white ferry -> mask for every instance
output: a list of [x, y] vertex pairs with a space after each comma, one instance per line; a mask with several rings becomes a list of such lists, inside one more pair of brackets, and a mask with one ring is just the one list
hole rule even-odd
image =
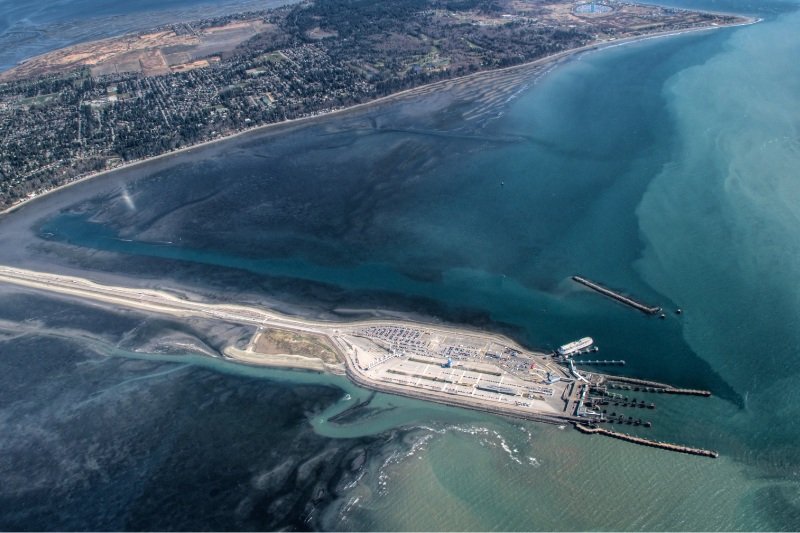
[[591, 337], [585, 337], [575, 341], [574, 341], [559, 347], [557, 351], [560, 356], [568, 356], [585, 349], [591, 346], [594, 342]]

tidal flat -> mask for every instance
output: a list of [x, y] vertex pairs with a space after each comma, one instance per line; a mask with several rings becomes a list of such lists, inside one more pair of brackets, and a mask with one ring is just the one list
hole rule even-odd
[[[800, 168], [790, 135], [799, 78], [788, 58], [797, 57], [795, 4], [766, 4], [764, 24], [639, 43], [581, 55], [542, 76], [442, 91], [312, 123], [273, 129], [76, 185], [31, 203], [0, 221], [0, 263], [39, 270], [72, 273], [111, 283], [177, 290], [192, 298], [253, 303], [312, 317], [356, 317], [395, 314], [463, 324], [503, 332], [528, 345], [549, 349], [587, 334], [597, 339], [604, 356], [628, 360], [625, 373], [714, 392], [701, 411], [690, 399], [665, 402], [654, 413], [653, 438], [682, 439], [721, 451], [720, 460], [707, 461], [580, 435], [575, 432], [379, 395], [337, 423], [317, 414], [369, 399], [340, 381], [318, 382], [315, 374], [240, 371], [171, 345], [160, 352], [152, 317], [136, 317], [83, 306], [65, 309], [55, 300], [3, 292], [2, 320], [21, 325], [53, 312], [53, 330], [99, 330], [106, 339], [91, 351], [32, 332], [3, 339], [10, 398], [5, 410], [4, 450], [15, 450], [1, 477], [24, 487], [16, 472], [39, 472], [41, 492], [3, 493], [1, 509], [31, 509], [30, 515], [14, 514], [7, 527], [69, 529], [72, 524], [127, 529], [200, 529], [166, 473], [192, 473], [190, 500], [215, 529], [321, 528], [330, 529], [601, 530], [794, 530], [800, 528], [795, 421], [800, 402], [789, 385], [795, 374], [797, 299], [791, 289], [798, 268], [790, 231], [798, 185], [788, 170]], [[318, 488], [281, 489], [255, 501], [247, 491], [275, 469], [289, 442], [303, 449], [292, 466], [331, 453], [328, 487], [306, 522]], [[567, 278], [578, 272], [684, 313], [659, 322], [572, 287]], [[70, 418], [82, 405], [115, 406], [88, 399], [111, 384], [146, 376], [115, 389], [140, 391], [106, 417]], [[72, 452], [41, 468], [33, 443], [72, 441]], [[213, 352], [215, 337], [195, 330], [163, 335], [202, 346]], [[96, 504], [104, 478], [124, 493], [114, 506]], [[141, 435], [171, 447], [148, 452], [124, 451]], [[70, 429], [86, 418], [106, 421], [77, 437]], [[131, 433], [118, 437], [107, 431], [121, 417], [131, 421]], [[53, 486], [74, 487], [68, 500], [53, 499]], [[120, 451], [80, 462], [92, 449]], [[206, 421], [200, 410], [206, 402], [219, 412]], [[95, 518], [91, 509], [118, 509]], [[284, 479], [303, 480], [303, 468]], [[54, 506], [55, 500], [89, 505]], [[102, 366], [102, 375], [81, 374]]]

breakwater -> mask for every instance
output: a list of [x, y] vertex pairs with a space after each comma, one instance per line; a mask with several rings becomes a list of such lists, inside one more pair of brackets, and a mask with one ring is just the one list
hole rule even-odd
[[603, 295], [620, 302], [628, 306], [638, 310], [646, 314], [653, 315], [660, 313], [663, 308], [656, 306], [649, 306], [605, 287], [580, 276], [576, 275], [571, 277], [575, 282], [579, 283]]
[[716, 458], [720, 455], [716, 451], [690, 447], [666, 442], [656, 441], [595, 427], [590, 427], [577, 422], [575, 426], [578, 431], [587, 434], [599, 434], [604, 435], [621, 440], [637, 444], [676, 452], [713, 458]]
[[684, 389], [676, 388], [668, 388], [662, 390], [663, 393], [670, 394], [692, 395], [696, 396], [709, 397], [711, 396], [711, 392], [706, 390]]

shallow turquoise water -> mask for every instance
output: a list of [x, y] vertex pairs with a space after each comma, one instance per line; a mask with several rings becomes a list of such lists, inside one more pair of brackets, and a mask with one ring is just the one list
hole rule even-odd
[[[411, 428], [415, 439], [379, 458], [324, 522], [345, 529], [631, 529], [736, 530], [800, 528], [797, 450], [799, 396], [792, 385], [798, 371], [800, 297], [795, 280], [800, 271], [797, 230], [800, 219], [800, 105], [798, 17], [791, 3], [712, 3], [703, 6], [760, 13], [768, 19], [759, 25], [648, 41], [583, 55], [533, 82], [489, 119], [468, 120], [474, 104], [440, 95], [394, 104], [351, 117], [262, 136], [180, 158], [171, 163], [65, 193], [72, 210], [35, 224], [41, 238], [22, 252], [6, 230], [3, 260], [57, 269], [66, 266], [134, 274], [150, 285], [182, 284], [251, 301], [273, 298], [327, 316], [348, 309], [380, 308], [503, 330], [536, 347], [551, 347], [586, 334], [596, 337], [604, 356], [627, 359], [626, 373], [714, 391], [713, 399], [658, 398], [651, 436], [720, 450], [722, 457], [714, 461], [650, 450], [552, 428], [380, 397], [373, 400], [376, 414], [349, 425], [327, 427], [326, 414], [309, 421], [323, 436], [353, 438]], [[685, 314], [654, 321], [573, 286], [567, 277], [578, 272]]]
[[[791, 58], [800, 52], [800, 43], [793, 36], [800, 17], [794, 13], [735, 34], [720, 53], [701, 66], [681, 71], [663, 89], [675, 118], [679, 141], [674, 155], [649, 186], [638, 209], [641, 231], [647, 246], [637, 267], [652, 285], [697, 310], [684, 327], [684, 335], [691, 347], [745, 398], [744, 408], [731, 422], [737, 431], [746, 434], [758, 461], [777, 471], [796, 470], [781, 455], [794, 448], [798, 397], [790, 384], [798, 372], [800, 296], [795, 280], [800, 269], [800, 241], [798, 237], [800, 186], [800, 145], [798, 141], [800, 69]], [[708, 79], [721, 80], [710, 85]]]

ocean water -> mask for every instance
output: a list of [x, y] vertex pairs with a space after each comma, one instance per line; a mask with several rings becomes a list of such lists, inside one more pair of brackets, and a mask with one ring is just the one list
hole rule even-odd
[[[790, 384], [796, 374], [800, 340], [796, 324], [800, 313], [800, 292], [793, 281], [800, 269], [800, 242], [797, 231], [800, 214], [800, 182], [797, 178], [800, 159], [800, 112], [795, 104], [800, 86], [800, 70], [790, 58], [800, 51], [800, 42], [789, 36], [800, 20], [797, 12], [736, 35], [726, 43], [726, 50], [698, 68], [687, 69], [674, 76], [663, 89], [673, 109], [678, 137], [675, 156], [651, 182], [637, 210], [646, 250], [637, 265], [644, 278], [660, 291], [671, 294], [699, 312], [684, 328], [684, 337], [697, 353], [705, 354], [720, 375], [748, 400], [734, 422], [743, 434], [755, 423], [769, 427], [768, 433], [750, 436], [752, 448], [762, 448], [757, 459], [781, 471], [786, 465], [775, 455], [794, 447], [796, 410], [800, 404]], [[708, 77], [731, 80], [725, 86], [705, 83]]]
[[[0, 489], [0, 509], [34, 508], [6, 523], [16, 528], [69, 528], [84, 521], [88, 528], [265, 529], [272, 527], [372, 530], [799, 530], [797, 376], [800, 257], [797, 238], [800, 192], [798, 16], [796, 3], [719, 1], [697, 6], [755, 14], [766, 19], [757, 25], [656, 39], [584, 54], [542, 75], [487, 78], [325, 120], [267, 131], [91, 181], [43, 198], [0, 221], [0, 261], [45, 270], [75, 272], [104, 281], [183, 290], [198, 296], [271, 305], [284, 311], [319, 316], [413, 315], [505, 332], [534, 347], [552, 347], [585, 334], [595, 337], [604, 357], [627, 359], [626, 374], [714, 391], [711, 399], [656, 397], [649, 436], [719, 450], [717, 461], [668, 453], [550, 427], [368, 393], [332, 377], [231, 367], [211, 357], [227, 339], [242, 339], [247, 332], [203, 323], [180, 325], [88, 307], [46, 314], [45, 324], [35, 321], [45, 303], [10, 291], [1, 308], [10, 368], [29, 368], [53, 398], [26, 392], [2, 411], [4, 422], [58, 436], [79, 457], [90, 447], [57, 424], [68, 415], [59, 407], [122, 381], [117, 390], [157, 399], [172, 394], [193, 398], [173, 412], [177, 429], [140, 420], [133, 406], [114, 439], [95, 430], [98, 450], [113, 450], [139, 435], [171, 439], [195, 431], [182, 453], [210, 459], [225, 441], [244, 448], [233, 464], [192, 467], [210, 479], [229, 468], [218, 493], [192, 491], [184, 500], [173, 495], [137, 508], [118, 504], [118, 515], [54, 513], [46, 501]], [[255, 484], [253, 475], [277, 469], [282, 439], [309, 439], [295, 463], [333, 456], [319, 487], [301, 483], [256, 497], [241, 488]], [[651, 319], [574, 286], [568, 278], [577, 272], [621, 288], [669, 310], [667, 320]], [[139, 464], [116, 468], [169, 491], [185, 460], [172, 459], [166, 473]], [[240, 398], [236, 409], [220, 406], [208, 435], [194, 429], [202, 396]], [[60, 455], [49, 483], [70, 488], [71, 475], [87, 475], [91, 465], [73, 465]], [[37, 437], [24, 432], [11, 448], [19, 459], [0, 473], [7, 480], [37, 455], [23, 449]], [[183, 514], [189, 501], [209, 512], [196, 519]], [[86, 377], [81, 359], [95, 361], [99, 376]], [[271, 427], [281, 427], [280, 436], [256, 449]], [[273, 397], [292, 415], [273, 416]], [[116, 464], [105, 453], [96, 461], [101, 470]], [[87, 476], [88, 492], [105, 484]], [[26, 371], [0, 378], [24, 382]], [[53, 382], [44, 369], [69, 377]], [[96, 501], [76, 492], [74, 501]]]
[[[335, 486], [353, 482], [364, 456], [383, 444], [377, 438], [329, 439], [315, 432], [306, 420], [340, 401], [340, 390], [312, 383], [284, 383], [256, 372], [235, 374], [194, 363], [186, 356], [141, 357], [124, 353], [115, 338], [138, 331], [139, 341], [128, 340], [129, 345], [143, 343], [146, 329], [163, 340], [171, 324], [141, 316], [119, 316], [73, 304], [58, 304], [40, 297], [4, 294], [2, 320], [37, 320], [35, 333], [3, 328], [0, 340], [3, 373], [0, 478], [0, 528], [7, 530], [169, 530], [173, 529], [214, 530], [306, 529], [315, 525], [314, 509], [327, 503]], [[59, 332], [66, 326], [83, 330], [79, 339]]]

